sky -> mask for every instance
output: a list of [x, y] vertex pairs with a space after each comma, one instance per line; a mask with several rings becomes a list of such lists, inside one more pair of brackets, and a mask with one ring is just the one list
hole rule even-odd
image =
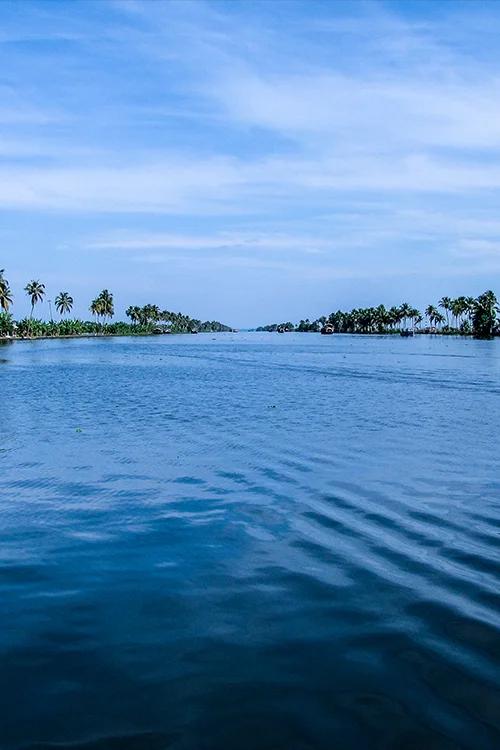
[[[48, 1], [4, 0], [0, 4], [0, 262], [15, 294], [14, 315], [19, 318], [30, 310], [23, 288], [30, 279], [42, 280], [52, 301], [59, 291], [69, 291], [75, 299], [75, 314], [87, 318], [90, 300], [104, 287], [114, 292], [117, 317], [123, 319], [127, 305], [153, 303], [167, 309], [243, 327], [328, 314], [331, 310], [407, 301], [421, 308], [445, 295], [476, 295], [489, 288], [500, 290], [500, 2], [341, 2], [271, 0], [218, 2], [111, 0]], [[36, 314], [48, 317], [47, 301]]]

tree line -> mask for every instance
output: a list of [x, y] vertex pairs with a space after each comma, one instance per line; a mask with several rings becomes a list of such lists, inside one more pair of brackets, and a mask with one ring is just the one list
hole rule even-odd
[[336, 333], [369, 334], [388, 334], [411, 330], [416, 332], [449, 335], [472, 335], [477, 338], [492, 338], [500, 333], [497, 316], [500, 311], [495, 294], [490, 290], [475, 298], [462, 296], [456, 298], [442, 297], [437, 304], [428, 305], [423, 314], [416, 308], [407, 303], [387, 308], [382, 304], [376, 307], [356, 308], [349, 311], [338, 310], [315, 320], [303, 319], [297, 325], [291, 322], [275, 323], [257, 328], [258, 331], [303, 332], [318, 332], [329, 324]]
[[217, 321], [202, 321], [183, 314], [160, 309], [157, 305], [131, 306], [124, 312], [131, 322], [118, 321], [112, 322], [115, 313], [113, 293], [106, 289], [102, 290], [90, 304], [89, 311], [94, 319], [86, 321], [69, 317], [73, 309], [74, 303], [73, 297], [66, 291], [59, 292], [54, 299], [55, 310], [60, 317], [58, 321], [53, 320], [51, 303], [49, 299], [50, 321], [34, 317], [37, 306], [43, 302], [46, 296], [46, 286], [38, 280], [32, 280], [23, 288], [29, 300], [31, 308], [29, 317], [15, 321], [10, 311], [13, 304], [13, 295], [8, 281], [4, 275], [4, 271], [0, 269], [0, 337], [14, 336], [23, 337], [58, 336], [71, 336], [91, 334], [144, 335], [155, 333], [187, 333], [231, 331], [233, 329]]

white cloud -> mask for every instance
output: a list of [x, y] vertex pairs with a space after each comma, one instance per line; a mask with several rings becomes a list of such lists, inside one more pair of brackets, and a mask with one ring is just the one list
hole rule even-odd
[[465, 238], [460, 240], [460, 242], [456, 250], [456, 256], [463, 257], [469, 259], [473, 258], [477, 259], [486, 258], [496, 259], [500, 260], [500, 238], [494, 240]]
[[241, 123], [270, 129], [289, 137], [307, 138], [319, 152], [348, 145], [352, 152], [397, 152], [403, 149], [441, 146], [448, 148], [483, 148], [500, 146], [500, 79], [496, 76], [483, 80], [450, 80], [446, 74], [440, 81], [424, 80], [409, 75], [370, 75], [366, 76], [333, 74], [327, 70], [320, 70], [311, 75], [276, 75], [260, 76], [255, 72], [222, 75], [208, 92], [224, 109], [228, 116]]
[[125, 212], [129, 213], [154, 212], [182, 212], [188, 209], [196, 211], [202, 197], [206, 209], [214, 201], [229, 200], [232, 189], [243, 182], [236, 165], [226, 159], [210, 159], [203, 161], [187, 160], [183, 161], [175, 160], [159, 163], [125, 164], [121, 166], [55, 167], [38, 168], [13, 166], [0, 168], [0, 206], [21, 209], [42, 209], [83, 212]]
[[250, 160], [239, 158], [176, 158], [153, 163], [127, 163], [123, 160], [121, 166], [96, 165], [68, 167], [31, 167], [15, 165], [0, 167], [0, 208], [41, 209], [82, 212], [171, 213], [213, 214], [238, 212], [243, 215], [256, 210], [267, 214], [274, 202], [287, 201], [290, 208], [297, 203], [334, 200], [336, 193], [356, 192], [459, 193], [500, 188], [500, 163], [493, 160], [483, 166], [464, 160], [453, 160], [415, 153], [400, 158], [384, 156], [330, 156], [320, 161], [314, 159], [280, 158]]
[[235, 232], [217, 233], [210, 235], [202, 235], [159, 233], [125, 233], [106, 236], [92, 240], [86, 246], [91, 249], [116, 250], [172, 250], [181, 250], [194, 251], [215, 249], [220, 250], [285, 251], [299, 251], [305, 254], [320, 254], [332, 245], [332, 241], [312, 236], [302, 236], [271, 233], [264, 234], [244, 232]]

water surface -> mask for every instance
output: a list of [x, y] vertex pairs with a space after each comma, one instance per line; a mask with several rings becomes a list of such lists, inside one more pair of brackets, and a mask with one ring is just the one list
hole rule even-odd
[[77, 748], [92, 750], [308, 750], [500, 748], [499, 574], [500, 480], [498, 442], [500, 419], [500, 343], [459, 339], [257, 334], [195, 336], [18, 342], [0, 347], [1, 438], [0, 451], [0, 701], [2, 750]]

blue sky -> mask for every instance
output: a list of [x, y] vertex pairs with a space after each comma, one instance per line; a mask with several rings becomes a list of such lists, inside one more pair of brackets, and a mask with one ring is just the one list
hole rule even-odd
[[500, 287], [500, 4], [495, 2], [272, 2], [141, 2], [120, 0], [37, 2], [0, 2], [0, 260], [15, 294], [14, 314], [21, 316], [29, 309], [22, 290], [31, 277], [44, 281], [51, 299], [62, 289], [74, 294], [77, 314], [85, 316], [90, 299], [105, 286], [114, 292], [119, 317], [128, 304], [156, 303], [162, 307], [241, 326], [320, 315], [342, 307], [409, 301], [421, 307], [445, 294], [475, 294]]

